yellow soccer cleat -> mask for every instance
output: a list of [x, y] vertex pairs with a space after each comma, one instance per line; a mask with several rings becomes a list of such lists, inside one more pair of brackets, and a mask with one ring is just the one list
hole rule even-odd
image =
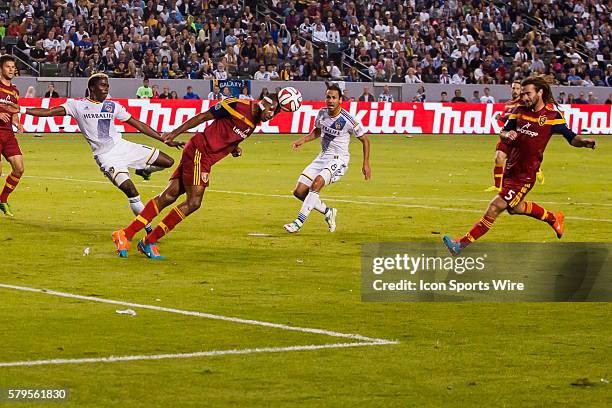
[[538, 181], [539, 181], [541, 185], [544, 185], [545, 181], [545, 177], [543, 171], [541, 169], [537, 171], [536, 177]]
[[497, 193], [501, 191], [501, 188], [499, 188], [495, 186], [491, 186], [486, 189], [483, 191], [490, 192], [497, 192]]

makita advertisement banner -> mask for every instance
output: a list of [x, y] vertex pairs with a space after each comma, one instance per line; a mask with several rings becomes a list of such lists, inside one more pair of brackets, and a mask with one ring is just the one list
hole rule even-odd
[[[344, 108], [354, 115], [371, 134], [495, 134], [501, 130], [501, 123], [494, 119], [495, 115], [504, 111], [504, 104], [450, 103], [373, 103], [354, 102], [344, 104]], [[172, 100], [116, 99], [136, 118], [146, 123], [159, 132], [166, 132], [175, 128], [200, 112], [208, 110], [217, 101], [201, 100]], [[561, 105], [560, 108], [572, 130], [577, 133], [586, 134], [612, 134], [612, 105]], [[267, 123], [263, 124], [256, 129], [256, 133], [306, 133], [311, 132], [318, 110], [324, 106], [324, 102], [304, 102], [299, 111], [292, 113], [283, 112]], [[75, 120], [70, 117], [40, 118], [21, 114], [21, 120], [26, 132], [38, 133], [51, 132], [79, 132]], [[65, 99], [32, 99], [20, 99], [20, 105], [27, 107], [52, 107], [64, 103]], [[131, 126], [118, 122], [117, 127], [120, 132], [136, 132]], [[200, 131], [204, 129], [204, 124], [192, 131]]]

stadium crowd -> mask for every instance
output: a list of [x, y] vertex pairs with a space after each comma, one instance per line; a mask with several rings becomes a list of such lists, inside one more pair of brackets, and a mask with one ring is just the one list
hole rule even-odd
[[16, 55], [30, 59], [34, 67], [59, 63], [66, 76], [88, 76], [96, 72], [105, 72], [114, 77], [139, 78], [178, 78], [205, 79], [251, 78], [258, 80], [329, 80], [458, 84], [506, 84], [534, 73], [551, 74], [560, 85], [612, 86], [611, 26], [612, 0], [545, 0], [484, 2], [479, 0], [354, 0], [349, 2], [329, 0], [313, 1], [167, 0], [12, 0], [3, 11], [5, 17], [0, 24], [0, 34]]

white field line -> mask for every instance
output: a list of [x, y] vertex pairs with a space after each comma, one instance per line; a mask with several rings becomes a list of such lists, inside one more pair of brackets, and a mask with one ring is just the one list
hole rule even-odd
[[[332, 197], [346, 197], [344, 196], [326, 196], [325, 201], [332, 202], [341, 202], [355, 204], [392, 207], [409, 208], [428, 209], [451, 212], [477, 213], [479, 214], [484, 212], [484, 208], [480, 210], [413, 204], [388, 203], [382, 202], [353, 200], [334, 198]], [[207, 192], [237, 195], [267, 197], [274, 198], [293, 199], [294, 197], [288, 194], [274, 194], [223, 190], [207, 189]], [[36, 176], [23, 176], [33, 178], [64, 181], [71, 181], [83, 183], [103, 184], [110, 185], [109, 181], [88, 180], [58, 177]], [[561, 205], [569, 205], [612, 206], [612, 204], [596, 203], [547, 202], [542, 201], [541, 203]], [[582, 217], [566, 216], [565, 219], [585, 221], [607, 222], [612, 223], [612, 219], [588, 218]], [[425, 197], [418, 198], [414, 197], [397, 197], [393, 196], [393, 199], [414, 200], [422, 199], [425, 200], [450, 201], [449, 198]], [[392, 198], [390, 197], [360, 196], [348, 196], [352, 198], [362, 198], [371, 199]], [[454, 199], [452, 201], [479, 202], [487, 202], [491, 200]], [[161, 189], [166, 186], [161, 186], [148, 184], [147, 186]]]
[[340, 338], [345, 338], [369, 343], [396, 344], [388, 340], [372, 338], [356, 334], [350, 334], [337, 332], [321, 329], [300, 327], [255, 320], [245, 319], [192, 311], [183, 310], [152, 305], [134, 303], [108, 299], [88, 296], [79, 295], [49, 290], [18, 286], [0, 283], [0, 288], [10, 289], [29, 292], [40, 293], [62, 297], [116, 305], [126, 306], [134, 308], [146, 309], [177, 314], [200, 317], [210, 319], [250, 325], [260, 326], [284, 330], [323, 335]]
[[127, 361], [150, 360], [173, 359], [181, 359], [203, 357], [209, 357], [229, 355], [239, 355], [261, 353], [272, 353], [296, 351], [309, 351], [326, 349], [343, 348], [397, 344], [397, 342], [383, 341], [370, 342], [336, 343], [332, 344], [274, 347], [242, 349], [221, 350], [174, 354], [142, 355], [120, 356], [103, 357], [97, 358], [65, 359], [57, 359], [9, 362], [0, 362], [0, 367], [34, 366], [39, 365], [71, 364], [88, 363], [105, 363]]

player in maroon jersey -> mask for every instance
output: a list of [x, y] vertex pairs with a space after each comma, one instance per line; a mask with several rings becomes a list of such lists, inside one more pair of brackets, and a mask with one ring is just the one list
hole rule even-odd
[[135, 234], [143, 228], [165, 208], [175, 202], [182, 194], [186, 193], [186, 200], [174, 207], [164, 219], [144, 238], [138, 242], [138, 251], [153, 259], [164, 259], [160, 255], [156, 244], [159, 239], [170, 232], [177, 224], [200, 207], [206, 187], [209, 185], [209, 176], [213, 165], [231, 153], [235, 158], [242, 154], [239, 144], [245, 139], [250, 136], [258, 124], [272, 119], [280, 110], [277, 94], [270, 94], [261, 101], [254, 101], [229, 98], [220, 102], [207, 111], [193, 117], [173, 131], [163, 135], [164, 142], [170, 142], [187, 130], [194, 128], [205, 122], [212, 120], [211, 124], [201, 133], [197, 133], [186, 143], [180, 163], [171, 177], [168, 185], [162, 193], [150, 200], [140, 214], [128, 227], [113, 232], [113, 238], [120, 256], [125, 257]]
[[[4, 186], [0, 194], [0, 210], [7, 216], [13, 216], [8, 203], [9, 196], [16, 188], [24, 171], [23, 156], [13, 130], [13, 126], [17, 126], [18, 132], [23, 132], [23, 128], [19, 122], [18, 115], [11, 112], [7, 109], [7, 105], [17, 104], [19, 99], [19, 93], [16, 87], [11, 83], [16, 71], [15, 58], [10, 55], [4, 55], [0, 57], [0, 153], [11, 164], [11, 172], [6, 179]], [[1, 163], [0, 165], [0, 175], [1, 173]]]
[[525, 201], [525, 197], [532, 187], [538, 170], [543, 159], [543, 153], [553, 133], [560, 133], [574, 147], [595, 148], [595, 141], [591, 139], [582, 139], [569, 129], [564, 118], [555, 106], [550, 85], [544, 77], [536, 76], [523, 80], [521, 94], [523, 105], [517, 107], [509, 117], [500, 136], [508, 141], [510, 147], [503, 177], [502, 189], [490, 203], [482, 219], [465, 235], [457, 240], [451, 240], [448, 236], [444, 236], [443, 241], [452, 255], [456, 256], [468, 245], [488, 232], [496, 218], [505, 210], [512, 214], [526, 215], [544, 221], [554, 229], [559, 239], [564, 233], [564, 216], [562, 212], [552, 213], [533, 202]]

